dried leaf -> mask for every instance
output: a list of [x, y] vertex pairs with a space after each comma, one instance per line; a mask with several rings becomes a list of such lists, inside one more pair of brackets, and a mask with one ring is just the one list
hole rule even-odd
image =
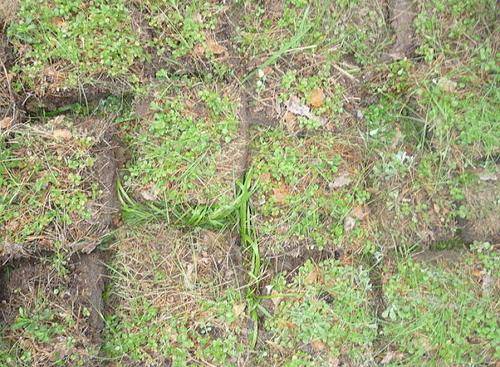
[[288, 111], [295, 115], [304, 116], [309, 118], [313, 116], [311, 112], [309, 107], [301, 103], [300, 99], [299, 98], [295, 96], [291, 96], [289, 100], [287, 101], [286, 106]]
[[341, 173], [334, 181], [334, 182], [329, 184], [329, 188], [331, 189], [335, 189], [343, 187], [349, 185], [352, 181], [350, 177], [348, 172], [343, 172], [345, 173]]
[[66, 129], [55, 129], [52, 134], [55, 139], [68, 140], [69, 140], [72, 138], [72, 134], [70, 130]]
[[289, 190], [286, 186], [287, 185], [282, 185], [278, 187], [273, 189], [273, 197], [277, 204], [283, 204], [286, 200], [286, 198], [290, 195]]
[[326, 346], [322, 341], [318, 340], [313, 340], [311, 343], [311, 345], [312, 349], [316, 352], [320, 352], [325, 350], [326, 348]]
[[154, 201], [158, 200], [158, 191], [154, 185], [148, 185], [148, 186], [141, 190], [139, 193], [142, 198], [147, 201]]
[[310, 94], [308, 99], [309, 105], [310, 105], [315, 108], [321, 107], [324, 103], [325, 98], [325, 94], [321, 88], [315, 88]]
[[370, 209], [366, 206], [362, 205], [364, 206], [360, 206], [354, 207], [351, 213], [353, 217], [359, 220], [363, 220], [364, 219], [369, 215], [370, 211]]
[[0, 120], [0, 129], [7, 129], [11, 127], [13, 122], [13, 119], [9, 117], [6, 117]]
[[206, 45], [207, 49], [211, 51], [214, 55], [220, 55], [225, 53], [226, 51], [227, 50], [214, 39], [208, 37]]
[[291, 132], [297, 127], [297, 120], [295, 116], [295, 115], [288, 111], [286, 111], [283, 117], [283, 120], [287, 130]]
[[401, 360], [404, 355], [401, 353], [400, 352], [388, 351], [383, 358], [380, 363], [383, 365], [389, 364], [391, 362], [397, 360]]
[[326, 119], [317, 116], [312, 113], [309, 107], [301, 103], [300, 99], [295, 96], [291, 96], [289, 100], [287, 101], [285, 105], [288, 111], [294, 115], [303, 116], [311, 120], [319, 121], [322, 125], [326, 123]]
[[205, 52], [205, 47], [201, 44], [197, 44], [193, 49], [193, 54], [197, 56], [203, 56]]
[[305, 277], [304, 282], [304, 284], [309, 285], [313, 285], [322, 283], [322, 274], [320, 270], [316, 267]]
[[244, 303], [237, 303], [233, 305], [233, 312], [236, 319], [239, 319], [242, 314], [243, 316], [246, 306], [246, 304]]
[[51, 20], [52, 24], [60, 28], [62, 28], [66, 26], [66, 24], [65, 20], [61, 17], [56, 17]]
[[345, 232], [349, 232], [354, 228], [356, 224], [356, 220], [352, 217], [351, 216], [347, 216], [344, 221], [344, 230]]

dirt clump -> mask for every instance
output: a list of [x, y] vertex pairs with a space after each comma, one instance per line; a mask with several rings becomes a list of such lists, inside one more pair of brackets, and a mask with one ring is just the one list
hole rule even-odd
[[5, 28], [5, 18], [2, 16], [1, 9], [2, 4], [0, 4], [0, 132], [6, 131], [18, 122], [22, 114], [18, 107], [19, 97], [12, 87], [13, 75], [10, 71], [10, 68], [14, 62], [14, 57], [12, 48], [4, 32]]
[[413, 8], [412, 1], [408, 0], [389, 0], [390, 18], [390, 23], [395, 35], [395, 41], [388, 52], [388, 56], [395, 60], [399, 60], [409, 56], [415, 48], [414, 32], [413, 27], [413, 22], [416, 13]]
[[101, 262], [99, 253], [77, 255], [61, 267], [54, 267], [55, 258], [46, 257], [37, 259], [33, 258], [15, 261], [9, 264], [9, 271], [4, 274], [5, 281], [0, 308], [1, 323], [9, 326], [4, 331], [3, 337], [10, 347], [9, 354], [18, 358], [24, 356], [28, 358], [32, 366], [40, 366], [54, 365], [62, 363], [67, 366], [99, 366], [98, 357], [100, 335], [103, 325], [102, 317], [103, 307], [101, 294], [104, 288], [104, 266]]
[[499, 199], [500, 195], [500, 183], [498, 179], [498, 168], [495, 173], [484, 171], [478, 172], [476, 180], [465, 189], [465, 198], [464, 203], [468, 210], [468, 215], [465, 220], [461, 221], [462, 226], [461, 237], [467, 243], [471, 243], [475, 241], [484, 242], [489, 242], [493, 244], [500, 244], [500, 222], [498, 219], [498, 215], [500, 207]]

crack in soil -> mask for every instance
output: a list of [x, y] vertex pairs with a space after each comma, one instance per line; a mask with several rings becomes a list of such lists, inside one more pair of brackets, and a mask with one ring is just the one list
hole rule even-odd
[[382, 315], [387, 307], [385, 300], [383, 288], [383, 282], [382, 278], [383, 274], [383, 262], [372, 255], [369, 260], [369, 272], [370, 282], [372, 286], [372, 289], [369, 295], [371, 308], [378, 321], [377, 324], [377, 334], [373, 343], [374, 359], [385, 349], [385, 345], [382, 334], [382, 323], [379, 321], [383, 319]]

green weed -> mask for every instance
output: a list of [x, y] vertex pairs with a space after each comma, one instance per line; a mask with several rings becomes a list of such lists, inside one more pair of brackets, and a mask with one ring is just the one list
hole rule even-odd
[[[197, 87], [194, 80], [185, 80], [186, 86], [191, 85], [196, 92], [192, 93], [187, 90], [175, 89], [161, 91], [151, 106], [154, 113], [153, 118], [131, 134], [133, 157], [127, 168], [123, 183], [124, 188], [133, 194], [134, 198], [146, 202], [162, 201], [169, 208], [183, 207], [192, 208], [196, 216], [210, 212], [216, 212], [232, 206], [235, 200], [234, 183], [238, 175], [238, 154], [242, 154], [237, 147], [242, 143], [239, 139], [239, 122], [236, 116], [235, 106], [229, 96], [223, 96], [215, 90]], [[177, 96], [171, 96], [175, 91]]]
[[170, 1], [154, 0], [140, 1], [138, 6], [146, 17], [145, 21], [153, 32], [147, 44], [153, 51], [153, 57], [163, 60], [172, 66], [176, 73], [189, 72], [193, 70], [202, 70], [203, 77], [209, 80], [215, 78], [222, 78], [231, 73], [231, 67], [227, 61], [226, 48], [216, 37], [227, 9], [225, 5], [204, 0], [189, 1], [181, 0]]
[[[292, 282], [286, 282], [283, 277], [277, 277], [272, 283], [272, 298], [277, 306], [272, 315], [265, 321], [265, 327], [272, 335], [273, 344], [286, 351], [289, 366], [298, 365], [297, 359], [302, 360], [300, 350], [304, 351], [308, 362], [316, 362], [310, 365], [328, 365], [328, 362], [340, 358], [346, 358], [353, 363], [366, 362], [372, 358], [371, 353], [372, 344], [376, 336], [376, 320], [369, 310], [368, 297], [371, 287], [366, 270], [343, 265], [333, 260], [328, 260], [317, 265], [308, 260], [300, 269]], [[295, 356], [296, 362], [290, 357]]]
[[[47, 239], [58, 230], [63, 235], [62, 239], [70, 242], [79, 240], [75, 229], [79, 223], [91, 220], [93, 215], [90, 204], [101, 196], [99, 184], [91, 180], [96, 159], [95, 148], [99, 142], [96, 138], [74, 126], [70, 119], [58, 118], [45, 125], [19, 128], [11, 139], [2, 141], [0, 157], [0, 216], [1, 234], [3, 245], [19, 243], [25, 245]], [[53, 244], [47, 243], [44, 245], [53, 248]]]
[[58, 88], [74, 88], [83, 84], [100, 84], [102, 75], [113, 78], [122, 78], [130, 82], [137, 82], [137, 75], [132, 72], [132, 66], [138, 61], [144, 60], [145, 56], [137, 35], [132, 31], [130, 15], [124, 1], [98, 0], [88, 4], [80, 0], [61, 1], [57, 0], [27, 0], [22, 2], [16, 18], [10, 25], [8, 33], [21, 56], [13, 71], [19, 74], [19, 80], [24, 88], [35, 90], [42, 95], [49, 91], [53, 92]]
[[253, 228], [252, 221], [250, 201], [254, 188], [251, 181], [253, 176], [252, 171], [248, 171], [239, 186], [241, 192], [240, 194], [242, 198], [239, 209], [239, 221], [240, 233], [239, 233], [241, 245], [243, 246], [244, 252], [248, 254], [250, 267], [248, 272], [250, 280], [246, 287], [248, 287], [246, 296], [248, 305], [249, 314], [254, 323], [251, 341], [252, 347], [256, 346], [259, 328], [259, 316], [258, 312], [260, 304], [258, 297], [260, 280], [262, 275], [262, 261], [260, 255], [259, 244]]
[[33, 305], [25, 305], [19, 308], [17, 317], [5, 332], [5, 341], [11, 343], [10, 347], [5, 346], [4, 351], [0, 351], [0, 364], [11, 367], [41, 365], [49, 363], [54, 366], [82, 366], [89, 362], [89, 359], [97, 354], [89, 345], [82, 346], [75, 336], [78, 326], [76, 318], [70, 313], [66, 312], [60, 307], [55, 307], [40, 294], [36, 294]]
[[[332, 185], [341, 174], [352, 174], [346, 170], [356, 169], [354, 165], [349, 167], [339, 152], [350, 149], [330, 135], [323, 134], [320, 140], [315, 137], [302, 139], [290, 136], [279, 130], [258, 131], [252, 143], [253, 155], [252, 166], [253, 172], [258, 181], [254, 195], [255, 215], [254, 223], [257, 235], [265, 253], [280, 253], [288, 246], [293, 247], [297, 245], [320, 248], [335, 244], [341, 244], [346, 237], [344, 231], [344, 219], [356, 204], [362, 205], [365, 198], [360, 201], [362, 190], [348, 190], [349, 184], [333, 189]], [[349, 178], [348, 184], [354, 179]]]
[[463, 267], [458, 267], [456, 272], [436, 267], [427, 266], [408, 260], [400, 263], [397, 271], [384, 286], [388, 307], [383, 314], [386, 320], [384, 324], [383, 332], [391, 346], [403, 354], [401, 362], [396, 365], [410, 366], [417, 364], [426, 366], [482, 364], [492, 360], [493, 356], [498, 356], [498, 346], [494, 344], [498, 337], [498, 320], [496, 316], [496, 301], [490, 296], [481, 296], [477, 284]]
[[[263, 5], [248, 1], [242, 1], [245, 15], [242, 29], [238, 32], [237, 37], [241, 52], [244, 57], [251, 57], [269, 55], [261, 66], [261, 69], [272, 65], [286, 54], [300, 53], [319, 53], [330, 54], [337, 60], [348, 54], [353, 54], [358, 62], [366, 64], [374, 60], [375, 55], [381, 52], [382, 43], [378, 42], [385, 34], [385, 26], [383, 22], [382, 9], [377, 1], [362, 1], [327, 4], [321, 1], [284, 1], [281, 7], [268, 9]], [[333, 47], [335, 52], [329, 52]]]

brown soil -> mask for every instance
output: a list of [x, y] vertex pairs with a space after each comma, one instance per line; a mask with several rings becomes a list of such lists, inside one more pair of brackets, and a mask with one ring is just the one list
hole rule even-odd
[[[87, 119], [82, 122], [82, 126], [86, 126], [90, 131], [94, 131], [92, 135], [98, 137], [101, 143], [96, 152], [96, 159], [95, 166], [98, 169], [94, 172], [93, 176], [99, 184], [102, 194], [97, 202], [91, 204], [94, 215], [90, 223], [83, 224], [84, 228], [80, 229], [84, 231], [88, 229], [89, 224], [93, 227], [92, 231], [96, 238], [101, 238], [108, 233], [112, 226], [114, 216], [118, 213], [119, 207], [116, 193], [115, 184], [117, 172], [117, 161], [115, 155], [115, 130], [113, 126], [106, 122], [94, 119]], [[74, 246], [72, 250], [88, 253], [92, 252], [98, 243], [97, 241], [87, 241], [79, 246]]]
[[390, 23], [395, 35], [395, 41], [388, 52], [388, 56], [395, 60], [397, 60], [409, 57], [415, 48], [413, 22], [415, 15], [412, 2], [411, 0], [390, 0], [389, 3]]
[[94, 342], [98, 343], [100, 340], [100, 333], [104, 326], [103, 319], [104, 303], [102, 297], [102, 293], [104, 289], [106, 269], [103, 262], [104, 258], [101, 252], [95, 250], [93, 253], [76, 255], [72, 267], [74, 267], [73, 273], [71, 277], [70, 287], [73, 291], [78, 301], [76, 304], [79, 309], [87, 308], [90, 312], [88, 319], [89, 332]]
[[500, 243], [500, 222], [498, 214], [500, 211], [500, 204], [498, 200], [500, 196], [500, 181], [498, 166], [496, 172], [493, 174], [481, 171], [477, 173], [479, 178], [466, 189], [465, 196], [465, 203], [469, 210], [468, 218], [462, 222], [462, 231], [461, 235], [464, 242], [471, 243], [475, 241], [488, 242], [495, 244]]
[[276, 256], [267, 258], [270, 264], [269, 268], [266, 270], [271, 274], [278, 274], [284, 271], [289, 276], [294, 276], [299, 268], [305, 264], [308, 259], [316, 263], [317, 263], [330, 258], [340, 259], [343, 255], [341, 251], [339, 250], [324, 249], [324, 250], [306, 248], [299, 251], [297, 256], [291, 253], [286, 253]]
[[29, 91], [25, 92], [22, 98], [22, 108], [31, 113], [36, 113], [42, 110], [51, 111], [71, 104], [80, 103], [86, 105], [92, 104], [113, 95], [124, 95], [129, 90], [124, 86], [114, 82], [105, 83], [101, 86], [89, 85], [82, 85], [81, 88], [74, 88], [62, 90], [57, 87], [49, 86], [56, 81], [56, 77], [48, 74], [44, 79], [44, 83], [48, 85], [49, 91], [41, 95], [35, 94]]
[[[17, 95], [14, 91], [11, 84], [12, 80], [12, 76], [9, 72], [10, 68], [14, 62], [13, 51], [3, 31], [4, 26], [1, 11], [0, 12], [0, 132], [4, 131], [8, 129], [20, 120], [22, 113], [19, 109], [18, 104], [19, 99]], [[2, 5], [0, 1], [0, 9]]]
[[452, 249], [450, 250], [431, 250], [418, 253], [412, 257], [417, 261], [436, 265], [439, 264], [457, 264], [463, 259], [464, 255], [464, 250]]

